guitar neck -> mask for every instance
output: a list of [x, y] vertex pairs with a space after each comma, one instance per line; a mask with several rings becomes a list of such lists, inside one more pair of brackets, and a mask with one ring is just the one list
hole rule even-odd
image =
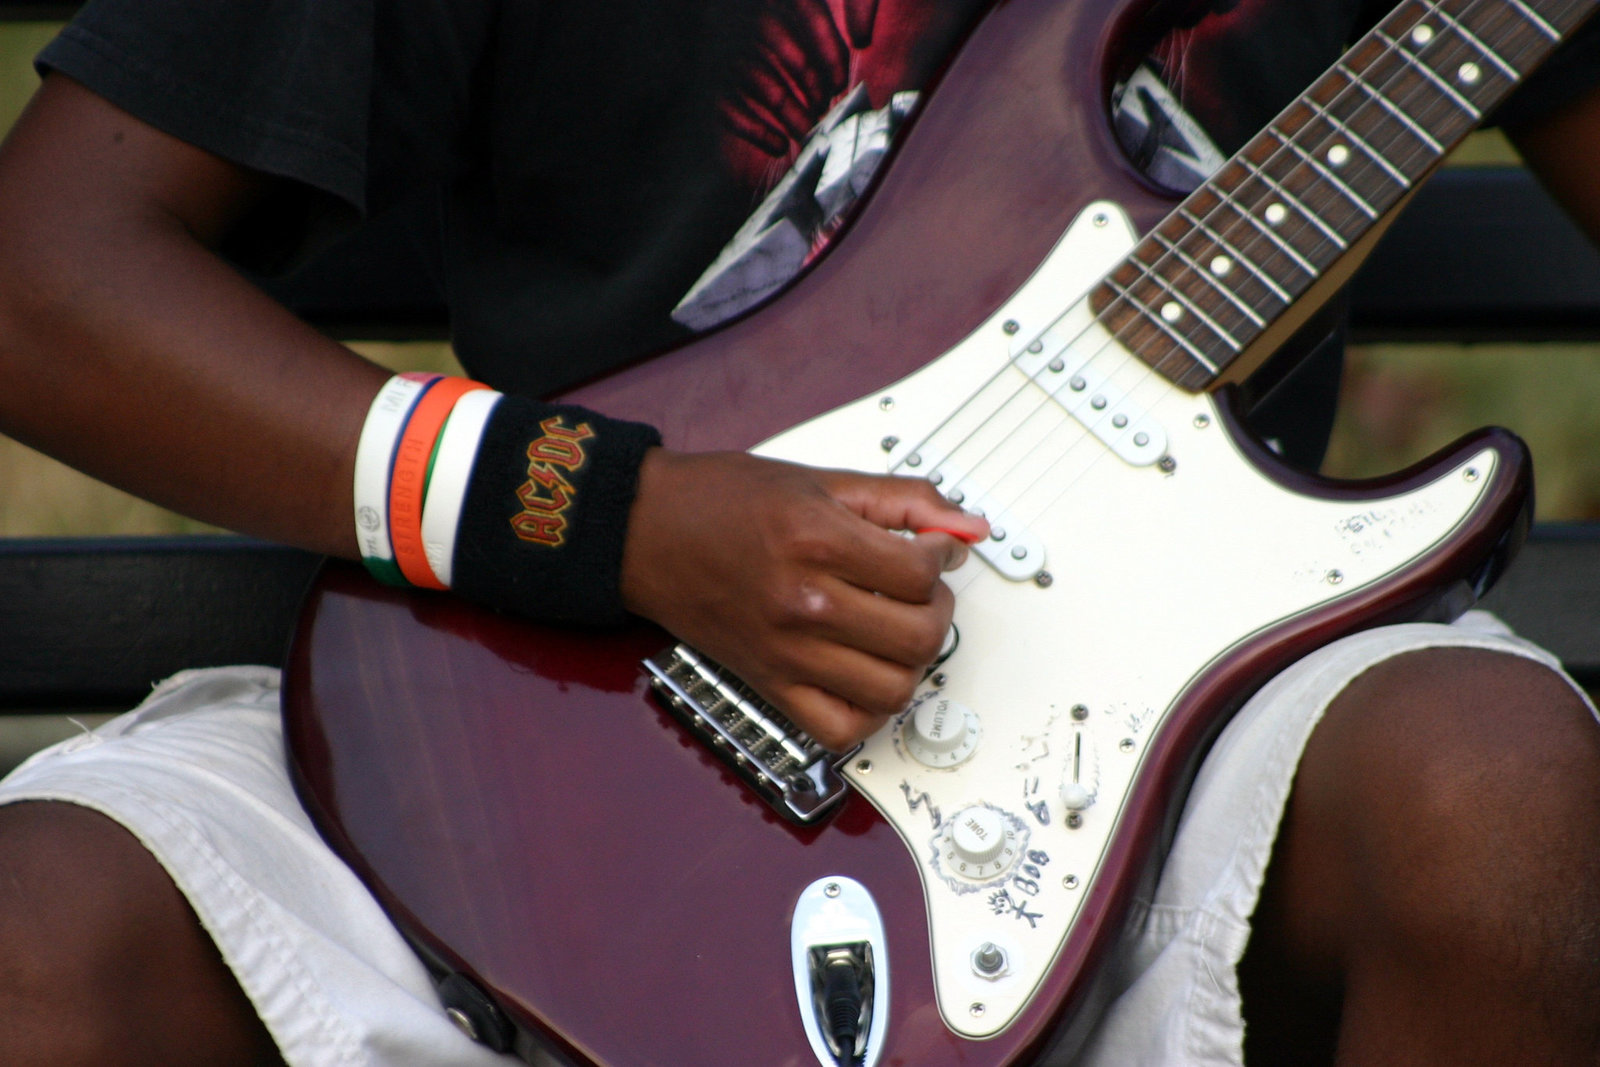
[[1200, 391], [1245, 368], [1243, 357], [1313, 287], [1347, 271], [1408, 195], [1596, 6], [1593, 0], [1406, 0], [1152, 231], [1090, 294], [1101, 325], [1146, 363], [1179, 386]]

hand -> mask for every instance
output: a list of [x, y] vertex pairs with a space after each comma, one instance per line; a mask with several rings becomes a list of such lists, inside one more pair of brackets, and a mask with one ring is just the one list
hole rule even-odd
[[735, 453], [677, 453], [654, 448], [642, 466], [621, 568], [624, 603], [731, 670], [818, 741], [833, 750], [846, 750], [904, 708], [944, 641], [953, 612], [953, 595], [940, 576], [965, 561], [968, 545], [947, 531], [907, 536], [892, 531], [938, 528], [975, 540], [988, 536], [985, 521], [957, 510], [924, 481], [808, 468]]

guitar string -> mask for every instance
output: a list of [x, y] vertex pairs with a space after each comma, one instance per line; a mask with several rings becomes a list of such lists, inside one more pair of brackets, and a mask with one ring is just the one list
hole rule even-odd
[[[1393, 75], [1379, 85], [1379, 90], [1391, 88], [1408, 73], [1407, 55], [1421, 56], [1429, 50], [1425, 46], [1409, 53], [1403, 45], [1409, 34], [1431, 14], [1452, 23], [1468, 21], [1474, 11], [1482, 8], [1484, 0], [1471, 0], [1454, 15], [1444, 12], [1443, 3], [1435, 0], [1415, 0], [1422, 13], [1414, 16], [1414, 22], [1390, 25], [1404, 13], [1405, 5], [1380, 22], [1371, 34], [1371, 42], [1378, 46], [1378, 55], [1326, 104], [1322, 105], [1324, 130], [1312, 156], [1318, 158], [1331, 143], [1342, 143], [1338, 129], [1328, 120], [1338, 105], [1358, 96], [1356, 107], [1340, 121], [1350, 126], [1358, 126], [1363, 112], [1376, 114], [1383, 106], [1369, 97], [1360, 100], [1361, 82], [1383, 62], [1398, 59]], [[1265, 185], [1262, 175], [1269, 176], [1272, 165], [1288, 159], [1292, 164], [1279, 180], [1280, 186], [1293, 181], [1297, 173], [1311, 168], [1310, 162], [1297, 158], [1296, 146], [1306, 147], [1300, 140], [1287, 137], [1278, 130], [1278, 124], [1293, 108], [1308, 106], [1309, 90], [1300, 97], [1265, 130], [1281, 143], [1261, 164], [1250, 163], [1241, 152], [1230, 161], [1239, 161], [1245, 170], [1237, 186], [1228, 193], [1213, 192], [1219, 203], [1202, 217], [1204, 223], [1218, 223], [1221, 215], [1232, 214], [1232, 221], [1213, 226], [1211, 231], [1231, 239], [1227, 243], [1250, 258], [1266, 247], [1270, 254], [1260, 257], [1263, 261], [1271, 259], [1272, 239], [1261, 232], [1260, 223], [1232, 200], [1252, 182]], [[1017, 502], [1065, 460], [1080, 444], [1098, 440], [1093, 434], [1093, 426], [1083, 426], [1071, 413], [1062, 414], [1060, 404], [1041, 380], [1041, 373], [1032, 375], [1008, 397], [998, 403], [990, 415], [951, 448], [942, 462], [952, 466], [951, 461], [1018, 398], [1033, 391], [1028, 386], [1038, 386], [1046, 395], [1032, 411], [1021, 416], [1019, 422], [1003, 432], [1000, 440], [965, 471], [964, 481], [969, 484], [982, 483], [977, 473], [1001, 447], [1011, 442], [1040, 413], [1057, 414], [1057, 425], [1044, 430], [1043, 439], [1028, 450], [1034, 454], [1061, 430], [1075, 431], [1075, 440], [1064, 448], [1056, 450], [1057, 459], [1037, 474], [1031, 483], [1016, 494]], [[971, 408], [973, 401], [1016, 364], [1008, 357], [1007, 365], [1001, 368], [948, 418], [925, 437], [924, 444], [936, 438], [962, 410]], [[1402, 161], [1394, 150], [1401, 129], [1389, 130], [1389, 140], [1385, 145], [1368, 144], [1366, 137], [1361, 138], [1362, 143], [1387, 162], [1407, 165], [1421, 151], [1420, 146]], [[1148, 266], [1129, 254], [1118, 265], [1131, 262], [1143, 273], [1125, 289], [1131, 291], [1137, 284], [1164, 267], [1170, 267], [1176, 258], [1175, 251], [1166, 251]], [[1102, 343], [1079, 370], [1091, 366], [1110, 350], [1120, 362], [1125, 362], [1127, 356], [1117, 343], [1123, 339], [1128, 327], [1105, 331], [1111, 339]], [[1128, 298], [1119, 295], [1094, 317], [1089, 327], [1075, 335], [1057, 350], [1064, 352], [1073, 349], [1095, 325], [1103, 327], [1110, 311], [1119, 305], [1128, 306]], [[1344, 196], [1330, 181], [1313, 176], [1311, 185], [1300, 193], [1309, 201], [1319, 195], [1325, 205]], [[1143, 382], [1154, 380], [1171, 389], [1165, 378], [1159, 376], [1158, 368], [1174, 355], [1181, 355], [1181, 347], [1174, 345], [1168, 356], [1152, 365], [1146, 364], [1143, 378], [1128, 389], [1129, 398], [1142, 391]], [[1033, 518], [1052, 507], [1110, 448], [1100, 448], [1093, 451], [1090, 463], [1068, 481], [1054, 498], [1028, 517]], [[1447, 37], [1455, 51], [1485, 59], [1483, 47], [1458, 30]], [[1201, 278], [1209, 288], [1219, 288], [1192, 266], [1186, 264], [1174, 272], [1172, 288], [1176, 289], [1186, 280]], [[1302, 211], [1296, 229], [1285, 234], [1290, 239], [1301, 237], [1312, 227], [1309, 211]], [[1417, 92], [1411, 91], [1402, 96], [1385, 97], [1397, 106], [1414, 105]], [[1383, 167], [1362, 153], [1363, 172], [1370, 177]], [[1334, 242], [1320, 237], [1308, 254], [1316, 256]], [[1019, 463], [1000, 474], [995, 484], [999, 484], [1016, 471]], [[1341, 61], [1346, 60], [1369, 42], [1364, 38]], [[1440, 94], [1427, 93], [1427, 103], [1440, 104]], [[1136, 328], [1147, 323], [1136, 317], [1129, 326]], [[1359, 177], [1350, 170], [1346, 170], [1354, 183]], [[1426, 89], [1425, 84], [1418, 82], [1415, 88]], [[1178, 248], [1182, 247], [1181, 239], [1172, 243]], [[1249, 235], [1243, 239], [1237, 237], [1240, 232]], [[1003, 505], [1007, 511], [1015, 503]], [[1059, 316], [1051, 326], [1061, 323]], [[1425, 109], [1419, 109], [1415, 114], [1420, 116]], [[1111, 417], [1108, 410], [1101, 418]], [[1390, 31], [1399, 31], [1386, 39]], [[1316, 108], [1311, 106], [1314, 121]], [[1379, 148], [1389, 150], [1387, 156]], [[1276, 232], [1285, 232], [1281, 225]], [[1441, 51], [1442, 45], [1431, 50]]]
[[[1201, 221], [1212, 222], [1224, 211], [1236, 217], [1230, 229], [1224, 230], [1223, 236], [1235, 238], [1232, 242], [1253, 257], [1264, 247], [1268, 252], [1267, 260], [1273, 255], [1273, 241], [1260, 221], [1250, 212], [1242, 210], [1238, 202], [1240, 192], [1255, 183], [1271, 193], [1293, 184], [1297, 171], [1301, 177], [1307, 169], [1315, 169], [1310, 160], [1320, 158], [1331, 145], [1346, 144], [1354, 135], [1351, 127], [1360, 128], [1362, 111], [1382, 110], [1383, 103], [1364, 97], [1345, 119], [1346, 127], [1342, 130], [1330, 122], [1321, 123], [1322, 131], [1305, 152], [1301, 138], [1282, 134], [1277, 119], [1263, 132], [1280, 143], [1280, 147], [1273, 151], [1261, 164], [1243, 163], [1244, 176], [1230, 192], [1217, 194], [1220, 200], [1217, 210], [1210, 213]], [[1332, 249], [1334, 263], [1346, 248], [1331, 237], [1317, 237], [1313, 246], [1308, 248], [1295, 241], [1314, 227], [1320, 212], [1325, 212], [1328, 205], [1351, 199], [1345, 210], [1351, 212], [1356, 191], [1349, 186], [1360, 186], [1360, 177], [1371, 177], [1383, 168], [1375, 161], [1379, 158], [1404, 170], [1421, 158], [1424, 168], [1438, 158], [1415, 137], [1410, 139], [1414, 148], [1404, 156], [1395, 148], [1404, 141], [1402, 129], [1390, 127], [1385, 144], [1368, 143], [1386, 133], [1382, 128], [1363, 132], [1359, 139], [1371, 152], [1372, 158], [1363, 158], [1361, 170], [1350, 168], [1343, 171], [1350, 179], [1345, 188], [1352, 192], [1349, 198], [1326, 173], [1319, 182], [1314, 174], [1311, 185], [1298, 194], [1312, 210], [1302, 210], [1295, 229], [1287, 232], [1291, 245], [1315, 260]], [[1358, 81], [1372, 81], [1366, 76], [1386, 61], [1403, 60], [1395, 66], [1393, 76], [1378, 85], [1380, 89], [1391, 89], [1408, 71], [1407, 56], [1418, 57], [1428, 49], [1421, 47], [1414, 52], [1405, 49], [1404, 42], [1411, 30], [1424, 21], [1430, 12], [1447, 19], [1439, 5], [1418, 0], [1425, 12], [1408, 25], [1390, 26], [1405, 12], [1396, 10], [1373, 30], [1380, 53], [1360, 72], [1358, 77], [1333, 97], [1322, 109], [1329, 115], [1335, 112], [1342, 99], [1359, 90]], [[1135, 292], [1141, 283], [1172, 267], [1176, 256], [1175, 251], [1161, 252], [1149, 266], [1137, 257], [1137, 247], [1123, 263], [1131, 262], [1144, 273], [1125, 286], [1119, 284], [1116, 288], [1130, 295], [1124, 298], [1120, 295], [1095, 317], [1095, 322], [1103, 326], [1111, 311], [1121, 303], [1125, 310], [1129, 303], [1140, 305]], [[1185, 289], [1194, 290], [1193, 280], [1199, 277], [1208, 287], [1212, 283], [1198, 267], [1191, 255], [1190, 262], [1181, 264], [1172, 274], [1169, 285], [1151, 280], [1151, 287], [1170, 292], [1183, 302]], [[1165, 377], [1157, 377], [1156, 371], [1174, 357], [1184, 359], [1181, 344], [1170, 344], [1166, 357], [1151, 363], [1140, 359], [1141, 378], [1129, 389], [1130, 400], [1144, 391], [1145, 383], [1158, 382], [1165, 389], [1170, 388]], [[1127, 362], [1124, 354], [1116, 349], [1115, 342], [1124, 340], [1127, 328], [1137, 329], [1148, 323], [1149, 307], [1136, 307], [1148, 317], [1134, 319], [1125, 330], [1105, 331], [1113, 338], [1100, 346], [1090, 363], [1109, 351], [1120, 362]], [[1385, 98], [1403, 109], [1411, 108], [1405, 113], [1422, 121], [1426, 108], [1414, 108], [1418, 92], [1414, 91], [1402, 94], [1384, 93]], [[1439, 94], [1428, 92], [1425, 82], [1416, 82], [1413, 87], [1424, 95], [1427, 103], [1444, 108], [1446, 120], [1459, 117], [1453, 105]], [[1482, 51], [1472, 42], [1465, 42], [1458, 34], [1453, 41], [1455, 57], [1484, 58]], [[1280, 163], [1290, 157], [1292, 165], [1276, 184], [1272, 182], [1271, 173], [1274, 163]], [[1309, 91], [1282, 114], [1287, 117], [1293, 109], [1312, 98]], [[1326, 270], [1320, 270], [1310, 275], [1307, 286], [1314, 284]], [[1314, 121], [1316, 109], [1307, 103], [1306, 108]], [[1175, 249], [1182, 249], [1182, 238], [1171, 242]], [[1239, 240], [1237, 234], [1241, 231], [1248, 235], [1247, 240]], [[1400, 31], [1394, 38], [1387, 35], [1392, 28]], [[1216, 252], [1213, 248], [1201, 253], [1201, 258]], [[1462, 9], [1462, 16], [1466, 17], [1473, 4]], [[1254, 206], [1270, 201], [1281, 202], [1270, 196]], [[1047, 467], [1034, 482], [1050, 473]], [[1404, 195], [1406, 188], [1401, 188], [1396, 197]], [[1041, 511], [1054, 505], [1052, 499]], [[1346, 69], [1347, 78], [1354, 73]], [[1213, 232], [1224, 228], [1213, 226]]]
[[[1229, 236], [1235, 237], [1234, 246], [1242, 245], [1253, 254], [1258, 247], [1273, 241], [1263, 233], [1258, 233], [1259, 225], [1251, 217], [1249, 213], [1241, 210], [1235, 201], [1239, 189], [1243, 188], [1252, 177], [1250, 170], [1258, 174], [1266, 171], [1273, 162], [1288, 157], [1290, 150], [1286, 144], [1260, 165], [1246, 164], [1246, 178], [1232, 194], [1219, 194], [1217, 206], [1205, 215], [1202, 221], [1215, 223], [1222, 211], [1230, 211], [1235, 217], [1235, 221], [1230, 224], [1215, 226], [1212, 231], [1223, 230]], [[951, 447], [947, 454], [946, 463], [960, 451], [968, 446], [978, 433], [987, 428], [1017, 397], [1030, 392], [1029, 385], [1038, 386], [1046, 395], [1039, 403], [1033, 414], [1043, 411], [1056, 412], [1061, 406], [1051, 393], [1055, 392], [1041, 382], [1042, 374], [1024, 376], [1028, 379], [1017, 388], [1012, 395], [999, 403], [989, 417], [985, 419], [964, 438]], [[1126, 305], [1126, 298], [1120, 298], [1110, 303], [1097, 315], [1092, 317], [1089, 327], [1077, 334], [1060, 347], [1060, 351], [1066, 351], [1078, 346], [1086, 332], [1096, 326], [1103, 326], [1109, 312], [1121, 304]], [[1102, 344], [1078, 370], [1086, 369], [1092, 366], [1101, 354], [1114, 346], [1115, 342], [1123, 340], [1127, 328], [1138, 328], [1143, 320], [1136, 319], [1126, 328], [1114, 331], [1107, 330], [1111, 340]], [[974, 471], [990, 459], [995, 450], [1007, 443], [1014, 433], [1007, 431], [990, 451], [976, 460], [971, 467]], [[1007, 365], [999, 369], [993, 377], [975, 392], [973, 399], [984, 391], [1015, 364], [1009, 359]], [[1172, 258], [1170, 253], [1157, 258], [1156, 262], [1145, 269], [1146, 274], [1153, 272]], [[1351, 85], [1338, 93], [1328, 106], [1332, 107], [1338, 103], [1341, 97], [1345, 97], [1355, 90], [1355, 86]], [[924, 443], [930, 441], [947, 428], [950, 420], [948, 419], [924, 439]], [[1308, 227], [1304, 220], [1297, 220], [1298, 228], [1290, 233], [1291, 237], [1301, 236]], [[1093, 432], [1093, 425], [1084, 427], [1079, 439], [1086, 441]], [[1369, 101], [1358, 101], [1356, 115], [1365, 107], [1375, 106]], [[1249, 233], [1248, 239], [1240, 239], [1235, 235], [1242, 230]], [[1435, 6], [1425, 0], [1417, 0], [1432, 10]], [[957, 412], [970, 407], [972, 403], [970, 398]], [[965, 480], [970, 482], [977, 480], [969, 472]], [[1068, 422], [1077, 423], [1078, 419], [1068, 414]], [[1069, 311], [1080, 305], [1076, 300]], [[1107, 411], [1101, 417], [1110, 417], [1111, 413]], [[1061, 321], [1059, 316], [1052, 325], [1056, 325]], [[1385, 55], [1393, 49], [1383, 48]], [[1129, 392], [1138, 390], [1137, 383]], [[1031, 414], [1022, 417], [1025, 423]], [[1287, 140], [1278, 134], [1279, 141]], [[1145, 266], [1135, 260], [1136, 266]], [[1296, 104], [1300, 103], [1303, 98], [1297, 98]], [[1270, 257], [1259, 257], [1264, 261]], [[1288, 174], [1293, 175], [1295, 167]], [[1048, 367], [1048, 361], [1041, 360]], [[1367, 67], [1375, 66], [1377, 61]], [[1123, 263], [1130, 261], [1125, 257]], [[1007, 471], [1001, 479], [1011, 472]], [[1242, 157], [1236, 156], [1235, 161]]]
[[[1378, 64], [1385, 60], [1394, 58], [1409, 30], [1415, 27], [1416, 23], [1414, 23], [1408, 28], [1402, 23], [1399, 39], [1391, 39], [1386, 43], [1380, 41], [1380, 55], [1367, 65], [1366, 69], [1361, 72], [1363, 76], [1378, 66]], [[1085, 469], [1067, 480], [1061, 489], [1054, 498], [1037, 509], [1034, 514], [1028, 517], [1032, 518], [1053, 506], [1063, 496], [1070, 491], [1074, 484], [1080, 478], [1091, 468], [1098, 463], [1100, 459], [1104, 457], [1105, 449], [1098, 449], [1093, 453], [1089, 462], [1085, 467]], [[1056, 461], [1050, 464], [1034, 478], [1034, 484], [1036, 484], [1055, 469], [1060, 466], [1061, 462], [1066, 458], [1065, 455], [1060, 455]], [[1401, 104], [1411, 104], [1416, 94], [1412, 93], [1402, 97], [1393, 97], [1392, 99], [1398, 100]], [[1380, 24], [1379, 31], [1388, 31], [1395, 19], [1393, 17], [1384, 19]], [[1395, 140], [1392, 136], [1389, 142], [1381, 147], [1390, 150], [1390, 156], [1385, 158], [1398, 158], [1397, 154], [1392, 151]], [[1474, 51], [1465, 52], [1469, 57], [1477, 54], [1478, 58], [1485, 58], [1481, 50], [1477, 49], [1477, 42], [1467, 42], [1474, 46]], [[1469, 5], [1462, 9], [1460, 13], [1462, 18], [1470, 18], [1469, 13], [1473, 5]], [[1276, 124], [1269, 129], [1271, 133], [1281, 141], [1284, 137], [1276, 128]], [[1444, 18], [1443, 12], [1435, 5], [1426, 5], [1429, 10], [1439, 14]], [[1080, 431], [1077, 441], [1085, 441], [1089, 438]], [[1153, 379], [1155, 375], [1147, 373], [1145, 379]], [[1322, 143], [1324, 145], [1328, 144], [1328, 139], [1325, 134]], [[1520, 61], [1523, 53], [1519, 51], [1516, 58]], [[1126, 357], [1119, 353], [1118, 354], [1119, 359], [1125, 360]], [[1402, 77], [1404, 72], [1404, 67], [1399, 68]], [[1163, 389], [1169, 389], [1172, 387], [1163, 384]], [[1258, 237], [1254, 242], [1259, 245], [1261, 242]], [[1390, 79], [1388, 85], [1392, 85], [1395, 79]], [[1412, 112], [1416, 115], [1421, 115], [1422, 111]], [[1458, 46], [1457, 54], [1462, 54]], [[1267, 164], [1262, 164], [1265, 166], [1270, 164], [1271, 156]], [[1137, 392], [1139, 388], [1136, 385], [1134, 391]], [[1351, 115], [1352, 121], [1357, 116]], [[1301, 232], [1305, 228], [1302, 223]], [[1438, 97], [1433, 97], [1436, 103]], [[1281, 152], [1274, 155], [1281, 156]], [[1110, 346], [1108, 343], [1103, 349]], [[1241, 224], [1247, 220], [1241, 220]], [[1457, 45], [1461, 44], [1458, 40]], [[1397, 11], [1395, 15], [1400, 14]], [[1241, 189], [1244, 183], [1241, 183]], [[1420, 17], [1417, 21], [1421, 21]], [[1028, 492], [1025, 488], [1024, 492]], [[1395, 133], [1400, 132], [1396, 130]]]

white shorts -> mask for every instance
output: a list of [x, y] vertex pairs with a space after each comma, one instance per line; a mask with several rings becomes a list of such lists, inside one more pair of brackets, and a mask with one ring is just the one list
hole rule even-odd
[[[297, 802], [284, 767], [276, 670], [242, 667], [183, 673], [161, 684], [140, 708], [34, 756], [0, 783], [0, 803], [58, 799], [102, 812], [126, 827], [156, 856], [188, 899], [292, 1067], [355, 1065], [471, 1067], [509, 1062], [466, 1039], [446, 1020], [425, 970], [354, 875], [326, 848]], [[1476, 612], [1454, 626], [1415, 624], [1381, 629], [1346, 639], [1294, 665], [1257, 694], [1226, 729], [1200, 771], [1154, 899], [1136, 902], [1134, 929], [1113, 967], [1117, 994], [1077, 1062], [1096, 1066], [1241, 1064], [1243, 1027], [1236, 969], [1300, 753], [1320, 714], [1347, 683], [1376, 662], [1411, 649], [1442, 645], [1482, 647], [1527, 656], [1556, 667], [1554, 659]]]

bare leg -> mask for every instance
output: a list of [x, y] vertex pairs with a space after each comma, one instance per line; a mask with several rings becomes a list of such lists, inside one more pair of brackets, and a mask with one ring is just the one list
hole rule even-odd
[[282, 1063], [271, 1040], [189, 906], [154, 858], [123, 827], [94, 811], [70, 804], [35, 802], [0, 807], [0, 1062], [14, 1067], [92, 1065], [262, 1065]]
[[1373, 668], [1339, 696], [1313, 734], [1301, 764], [1242, 972], [1249, 1064], [1574, 1064], [1600, 1061], [1600, 726], [1560, 677], [1522, 657], [1466, 649], [1440, 649], [1408, 654]]

